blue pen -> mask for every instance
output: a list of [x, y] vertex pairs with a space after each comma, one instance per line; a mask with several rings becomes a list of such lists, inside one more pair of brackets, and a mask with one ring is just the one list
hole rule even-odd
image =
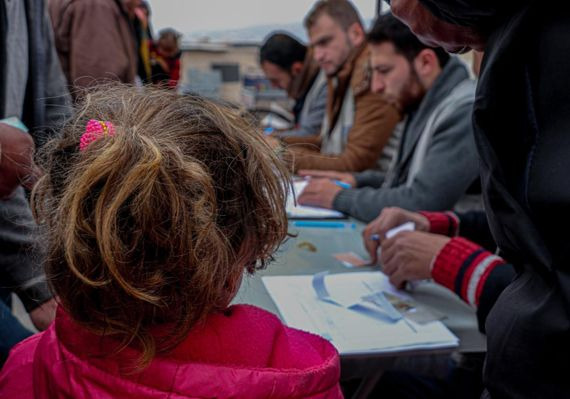
[[353, 223], [334, 222], [330, 221], [296, 221], [292, 223], [294, 227], [317, 228], [335, 228], [342, 229], [346, 228], [351, 229], [355, 229], [357, 224]]
[[352, 187], [351, 185], [345, 182], [343, 182], [339, 180], [333, 180], [334, 183], [338, 186], [344, 189], [351, 189]]

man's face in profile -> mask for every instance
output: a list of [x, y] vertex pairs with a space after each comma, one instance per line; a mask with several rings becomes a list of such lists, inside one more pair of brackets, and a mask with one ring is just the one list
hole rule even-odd
[[335, 76], [345, 63], [354, 47], [348, 35], [336, 21], [327, 14], [323, 13], [316, 20], [314, 24], [309, 30], [310, 43], [313, 49], [313, 56], [321, 69], [323, 69], [327, 76]]
[[371, 51], [370, 63], [372, 74], [371, 90], [375, 93], [382, 94], [386, 100], [393, 104], [399, 109], [405, 112], [415, 105], [422, 99], [425, 92], [418, 76], [411, 62], [401, 54], [397, 52], [395, 46], [390, 42], [385, 42], [380, 44], [368, 44]]
[[293, 78], [292, 74], [279, 66], [269, 61], [264, 61], [261, 65], [262, 70], [263, 70], [266, 77], [270, 82], [273, 86], [283, 90], [288, 90], [291, 84]]

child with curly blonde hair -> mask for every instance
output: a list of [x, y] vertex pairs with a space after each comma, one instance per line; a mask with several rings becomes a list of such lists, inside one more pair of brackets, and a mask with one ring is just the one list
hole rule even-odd
[[215, 397], [224, 398], [340, 398], [338, 353], [322, 338], [286, 327], [275, 316], [249, 305], [229, 305], [239, 288], [244, 272], [252, 273], [265, 266], [288, 232], [285, 208], [288, 174], [259, 135], [234, 110], [197, 97], [183, 97], [164, 90], [143, 90], [112, 85], [86, 95], [74, 118], [62, 129], [61, 136], [51, 143], [44, 157], [45, 174], [34, 190], [33, 205], [39, 223], [46, 228], [47, 263], [46, 271], [59, 304], [56, 320], [50, 328], [16, 345], [0, 376], [2, 398], [60, 397], [65, 398], [165, 398]]

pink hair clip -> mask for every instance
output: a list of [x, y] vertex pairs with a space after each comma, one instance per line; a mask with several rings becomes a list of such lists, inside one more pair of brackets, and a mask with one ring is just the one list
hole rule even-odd
[[85, 131], [81, 136], [79, 145], [80, 151], [84, 151], [88, 146], [91, 143], [102, 137], [114, 136], [115, 132], [114, 126], [111, 122], [107, 121], [102, 121], [91, 119], [86, 125]]

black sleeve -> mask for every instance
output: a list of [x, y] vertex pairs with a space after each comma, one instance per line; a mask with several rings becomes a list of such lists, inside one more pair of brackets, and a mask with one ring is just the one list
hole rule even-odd
[[43, 264], [44, 254], [39, 245], [39, 239], [38, 232], [22, 188], [16, 190], [13, 196], [0, 202], [0, 286], [5, 289], [16, 293], [24, 304], [25, 308], [29, 312], [48, 300], [52, 298], [43, 270]]
[[477, 316], [480, 333], [485, 333], [485, 323], [488, 315], [501, 293], [513, 280], [516, 274], [514, 267], [510, 264], [505, 264], [497, 266], [493, 269], [487, 278], [483, 287], [479, 301], [479, 305], [477, 309]]
[[490, 252], [495, 253], [497, 246], [491, 233], [485, 212], [481, 211], [472, 211], [457, 215], [460, 221], [459, 230], [459, 235], [468, 239], [480, 245]]

